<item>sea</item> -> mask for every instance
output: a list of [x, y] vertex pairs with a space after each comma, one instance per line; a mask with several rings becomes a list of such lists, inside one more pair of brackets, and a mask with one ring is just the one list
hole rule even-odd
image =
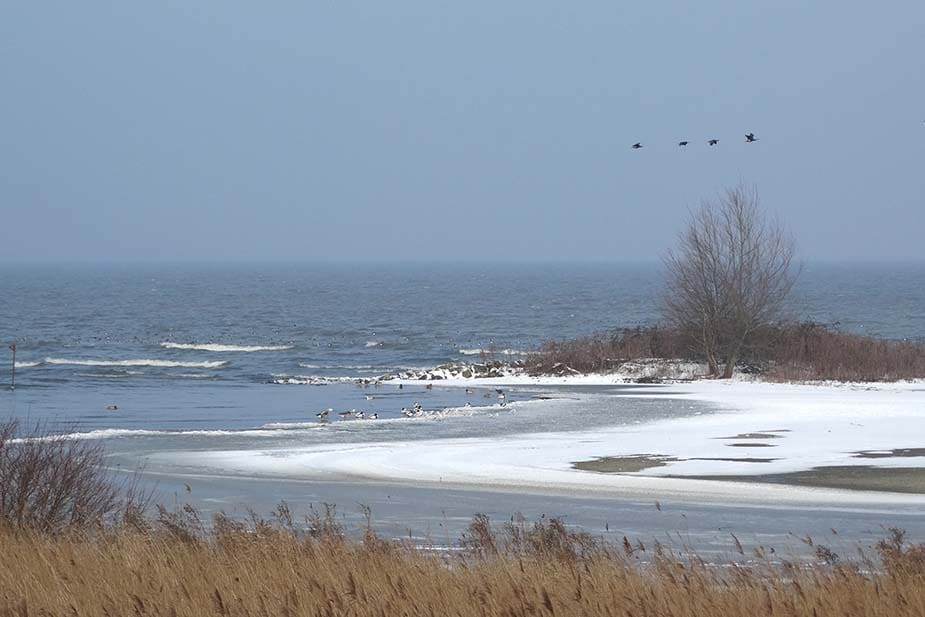
[[[25, 425], [102, 442], [117, 473], [136, 474], [166, 503], [192, 502], [205, 512], [267, 511], [281, 499], [301, 509], [336, 503], [347, 523], [358, 519], [361, 505], [369, 506], [385, 534], [441, 541], [458, 535], [475, 512], [489, 512], [502, 521], [514, 516], [558, 516], [590, 530], [656, 535], [684, 529], [707, 550], [723, 551], [724, 528], [782, 541], [792, 529], [820, 527], [819, 519], [806, 511], [781, 512], [719, 504], [686, 504], [673, 515], [652, 516], [651, 503], [520, 491], [502, 493], [477, 487], [443, 489], [341, 478], [265, 478], [232, 469], [207, 468], [193, 463], [195, 452], [263, 449], [281, 452], [322, 445], [513, 435], [534, 432], [565, 431], [688, 415], [697, 407], [666, 400], [632, 401], [607, 414], [585, 412], [620, 394], [618, 387], [572, 391], [582, 405], [556, 405], [562, 388], [525, 387], [508, 390], [508, 402], [539, 401], [515, 414], [498, 413], [495, 389], [474, 385], [470, 388], [375, 383], [374, 377], [454, 363], [479, 361], [485, 351], [500, 359], [515, 360], [547, 341], [656, 323], [665, 283], [659, 263], [641, 264], [564, 264], [138, 265], [0, 265], [0, 341], [7, 356], [0, 355], [0, 418], [18, 417]], [[787, 309], [792, 318], [826, 323], [838, 329], [896, 339], [925, 339], [925, 263], [849, 264], [806, 263]], [[877, 531], [873, 515], [840, 511], [844, 526], [871, 535]], [[423, 417], [406, 419], [400, 411], [418, 405]], [[15, 375], [6, 344], [16, 343]], [[330, 409], [328, 419], [319, 421], [315, 414]]]

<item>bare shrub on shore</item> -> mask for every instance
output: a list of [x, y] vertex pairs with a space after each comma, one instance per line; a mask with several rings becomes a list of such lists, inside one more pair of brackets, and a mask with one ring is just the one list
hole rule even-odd
[[[839, 331], [822, 324], [808, 322], [771, 324], [756, 330], [739, 352], [739, 358], [750, 370], [761, 372], [765, 378], [775, 380], [828, 380], [869, 382], [905, 380], [925, 378], [925, 342], [888, 340]], [[609, 334], [596, 335], [565, 341], [550, 341], [525, 359], [526, 370], [534, 374], [558, 374], [604, 372], [616, 370], [627, 360], [659, 359], [664, 360], [681, 360], [706, 363], [706, 359], [683, 331], [665, 326], [653, 326]]]
[[667, 287], [662, 308], [666, 321], [695, 341], [698, 349], [704, 355], [710, 374], [729, 378], [743, 350], [759, 330], [779, 320], [786, 299], [795, 281], [793, 264], [794, 242], [781, 225], [769, 219], [760, 208], [756, 190], [739, 185], [725, 191], [717, 201], [706, 201], [692, 214], [687, 227], [680, 235], [678, 248], [668, 252], [664, 260], [667, 273]]
[[[645, 615], [704, 617], [735, 615], [791, 617], [860, 615], [899, 617], [921, 615], [925, 604], [925, 576], [918, 561], [925, 547], [908, 544], [898, 531], [882, 542], [885, 569], [850, 568], [825, 551], [818, 564], [803, 566], [758, 560], [715, 569], [695, 558], [681, 560], [665, 547], [619, 546], [570, 529], [558, 520], [504, 524], [495, 532], [486, 517], [475, 518], [470, 534], [479, 543], [462, 552], [426, 551], [401, 543], [312, 536], [274, 517], [271, 521], [253, 517], [240, 521], [223, 518], [209, 529], [200, 523], [191, 524], [197, 535], [194, 542], [159, 530], [156, 522], [147, 533], [120, 526], [99, 534], [52, 536], [47, 534], [0, 532], [0, 554], [17, 558], [0, 560], [0, 616], [57, 615], [424, 615], [490, 616], [563, 615]], [[650, 557], [637, 561], [640, 552]]]
[[104, 449], [97, 443], [56, 436], [40, 425], [26, 434], [17, 419], [11, 419], [0, 424], [0, 526], [20, 530], [30, 530], [48, 533], [83, 530], [111, 522], [120, 517], [135, 519], [144, 507], [145, 496], [134, 490], [132, 485], [115, 484], [104, 468]]
[[625, 329], [610, 333], [602, 333], [565, 341], [550, 341], [543, 344], [538, 351], [526, 357], [524, 362], [530, 373], [539, 374], [608, 372], [626, 361], [653, 358], [682, 358], [690, 355], [689, 339], [676, 329], [652, 326], [644, 328]]
[[835, 331], [822, 325], [813, 323], [804, 323], [765, 329], [760, 338], [762, 344], [753, 352], [757, 359], [770, 361], [769, 377], [782, 380], [890, 381], [909, 379], [925, 378], [925, 342], [887, 340], [873, 337]]

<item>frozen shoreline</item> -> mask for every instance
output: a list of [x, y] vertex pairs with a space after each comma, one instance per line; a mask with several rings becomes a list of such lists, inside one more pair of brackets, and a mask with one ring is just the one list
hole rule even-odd
[[[510, 491], [546, 492], [671, 499], [724, 504], [862, 506], [887, 505], [925, 506], [925, 494], [862, 491], [702, 479], [711, 476], [738, 476], [782, 474], [825, 466], [852, 466], [925, 468], [925, 456], [890, 456], [887, 451], [905, 448], [916, 454], [925, 443], [925, 386], [922, 382], [878, 384], [831, 384], [805, 385], [770, 383], [738, 379], [730, 381], [704, 380], [664, 385], [637, 385], [619, 397], [664, 397], [708, 403], [716, 413], [591, 431], [530, 433], [516, 436], [314, 446], [294, 449], [217, 451], [195, 454], [196, 464], [264, 477], [335, 478], [460, 488], [468, 487]], [[492, 378], [438, 380], [439, 386], [486, 386], [514, 388], [529, 386], [587, 386], [626, 385], [624, 375], [586, 375], [562, 377], [533, 377], [517, 375]], [[636, 455], [665, 456], [669, 462], [630, 474], [603, 473], [574, 469], [574, 462]], [[858, 452], [873, 452], [877, 458], [858, 458]]]

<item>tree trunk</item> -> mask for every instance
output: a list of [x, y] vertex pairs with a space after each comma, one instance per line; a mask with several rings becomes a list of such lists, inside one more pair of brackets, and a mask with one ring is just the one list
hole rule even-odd
[[712, 349], [708, 349], [706, 352], [708, 367], [710, 376], [717, 376], [719, 373], [719, 369], [718, 362], [716, 358], [715, 353]]
[[722, 378], [727, 379], [731, 378], [733, 375], [735, 364], [735, 358], [731, 356], [727, 361], [725, 365], [723, 373]]
[[722, 376], [723, 379], [730, 379], [733, 375], [735, 366], [737, 358], [737, 349], [734, 351], [730, 351], [726, 359], [726, 360]]

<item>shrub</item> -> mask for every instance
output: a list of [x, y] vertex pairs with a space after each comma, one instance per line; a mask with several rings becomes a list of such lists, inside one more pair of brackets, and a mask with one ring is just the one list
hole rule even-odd
[[890, 381], [925, 377], [925, 342], [888, 340], [838, 331], [820, 324], [809, 322], [774, 327], [762, 334], [763, 347], [752, 351], [759, 358], [767, 358], [773, 365], [771, 374], [777, 379], [821, 379], [851, 381]]
[[531, 373], [535, 374], [608, 372], [626, 361], [653, 358], [680, 358], [697, 357], [692, 351], [689, 339], [678, 330], [659, 326], [650, 326], [618, 330], [611, 333], [600, 333], [571, 340], [545, 342], [538, 351], [526, 357], [524, 364]]
[[[788, 380], [889, 381], [925, 378], [925, 342], [882, 339], [839, 331], [830, 326], [813, 322], [773, 324], [755, 331], [739, 352], [740, 368], [748, 364], [749, 372], [762, 372], [769, 379]], [[615, 370], [626, 360], [665, 359], [705, 362], [705, 358], [691, 338], [681, 330], [659, 325], [599, 334], [565, 341], [551, 341], [542, 345], [539, 350], [526, 358], [525, 365], [532, 374], [558, 374], [604, 372]]]
[[144, 498], [130, 485], [119, 485], [113, 482], [104, 468], [104, 452], [98, 443], [53, 435], [40, 425], [24, 437], [18, 420], [10, 419], [0, 425], [0, 525], [13, 529], [31, 530], [56, 534], [66, 531], [82, 530], [122, 518], [135, 519], [144, 506]]

